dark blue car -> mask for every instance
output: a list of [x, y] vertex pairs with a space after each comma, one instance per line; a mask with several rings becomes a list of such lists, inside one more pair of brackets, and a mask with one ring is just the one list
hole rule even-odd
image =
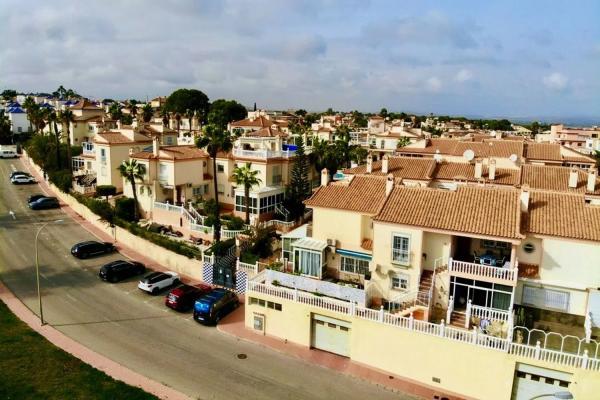
[[234, 292], [224, 289], [218, 288], [196, 300], [194, 307], [194, 318], [197, 322], [208, 325], [211, 324], [216, 324], [225, 316], [239, 306], [239, 301], [237, 296]]

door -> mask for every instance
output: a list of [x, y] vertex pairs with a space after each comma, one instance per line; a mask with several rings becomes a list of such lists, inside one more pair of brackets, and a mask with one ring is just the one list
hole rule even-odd
[[568, 391], [571, 379], [571, 374], [559, 371], [551, 370], [525, 364], [517, 363], [513, 384], [513, 388], [511, 400], [528, 400], [543, 395], [551, 395], [557, 392], [563, 392]]
[[350, 357], [350, 337], [351, 323], [344, 321], [314, 314], [312, 321], [311, 347], [347, 357]]

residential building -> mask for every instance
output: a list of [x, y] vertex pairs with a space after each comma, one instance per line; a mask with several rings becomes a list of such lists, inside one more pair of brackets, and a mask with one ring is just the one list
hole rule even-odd
[[550, 133], [536, 135], [536, 141], [543, 142], [556, 143], [569, 148], [574, 149], [585, 154], [591, 154], [594, 148], [588, 143], [592, 143], [599, 138], [600, 132], [600, 127], [567, 127], [562, 124], [551, 125]]
[[[69, 131], [70, 143], [73, 145], [81, 145], [81, 143], [90, 141], [94, 135], [94, 132], [90, 122], [101, 122], [104, 116], [104, 112], [102, 108], [84, 98], [68, 108], [73, 112], [73, 120], [69, 125]], [[63, 131], [66, 131], [65, 127], [63, 127]]]
[[26, 112], [24, 111], [18, 103], [9, 103], [5, 110], [6, 110], [6, 114], [11, 124], [11, 129], [14, 134], [18, 134], [23, 133], [29, 131], [29, 123]]

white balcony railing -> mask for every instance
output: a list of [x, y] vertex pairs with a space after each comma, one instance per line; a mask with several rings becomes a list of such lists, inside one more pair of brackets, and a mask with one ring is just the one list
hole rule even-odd
[[94, 144], [90, 142], [82, 142], [82, 150], [83, 148], [82, 154], [85, 155], [95, 155]]
[[459, 274], [467, 276], [471, 278], [483, 280], [501, 280], [515, 286], [518, 276], [518, 268], [516, 267], [505, 268], [501, 267], [495, 267], [479, 264], [455, 260], [449, 257], [448, 264], [448, 269], [451, 274]]
[[278, 151], [264, 150], [254, 150], [234, 149], [233, 154], [238, 157], [253, 158], [261, 159], [276, 158], [287, 158], [295, 156], [295, 151], [285, 150]]

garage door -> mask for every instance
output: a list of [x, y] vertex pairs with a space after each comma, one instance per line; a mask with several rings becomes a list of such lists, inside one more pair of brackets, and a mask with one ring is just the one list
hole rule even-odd
[[350, 330], [351, 324], [348, 322], [319, 315], [313, 315], [312, 324], [312, 347], [340, 355], [348, 357], [350, 356]]
[[571, 374], [559, 371], [551, 370], [534, 366], [518, 363], [513, 384], [512, 400], [528, 400], [536, 396], [561, 392], [568, 391], [569, 385], [571, 381]]

